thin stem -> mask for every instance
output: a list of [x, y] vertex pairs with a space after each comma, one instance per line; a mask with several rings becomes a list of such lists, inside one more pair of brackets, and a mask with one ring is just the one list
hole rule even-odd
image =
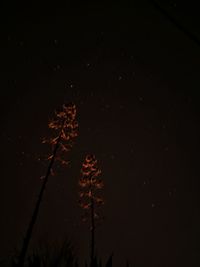
[[48, 181], [49, 175], [51, 174], [51, 170], [54, 163], [57, 151], [59, 147], [59, 145], [61, 138], [62, 131], [61, 131], [57, 141], [54, 148], [51, 160], [48, 167], [39, 195], [37, 200], [36, 205], [34, 209], [30, 223], [25, 236], [21, 252], [19, 257], [19, 261], [18, 266], [23, 267], [24, 265], [24, 263], [31, 238], [33, 230], [35, 224], [37, 219], [40, 206], [43, 196], [46, 185]]
[[94, 200], [92, 195], [91, 200], [91, 267], [93, 266], [94, 260], [94, 254], [95, 238], [95, 227], [94, 212]]

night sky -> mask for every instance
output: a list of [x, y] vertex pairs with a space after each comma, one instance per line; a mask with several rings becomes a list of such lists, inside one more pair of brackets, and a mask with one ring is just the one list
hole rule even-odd
[[[58, 242], [66, 237], [72, 241], [81, 263], [88, 259], [89, 249], [89, 233], [87, 225], [81, 222], [82, 211], [78, 205], [78, 183], [82, 161], [89, 152], [95, 154], [102, 171], [102, 176], [105, 186], [103, 193], [105, 204], [102, 210], [104, 219], [96, 230], [97, 240], [96, 246], [98, 255], [105, 259], [113, 252], [114, 266], [124, 266], [127, 259], [134, 266], [162, 267], [185, 266], [200, 266], [199, 240], [200, 236], [199, 157], [199, 99], [200, 77], [200, 46], [157, 9], [150, 0], [137, 0], [130, 4], [79, 3], [75, 1], [61, 6], [24, 6], [15, 4], [4, 9], [1, 55], [2, 77], [0, 96], [1, 137], [0, 234], [0, 257], [4, 258], [12, 254], [15, 249], [19, 249], [33, 210], [41, 184], [41, 177], [46, 171], [48, 163], [45, 159], [50, 150], [49, 146], [42, 143], [43, 137], [51, 137], [51, 131], [48, 127], [49, 120], [54, 117], [54, 110], [61, 108], [63, 103], [74, 102], [77, 107], [77, 117], [79, 124], [79, 135], [72, 150], [68, 155], [71, 162], [69, 166], [58, 168], [55, 175], [49, 179], [31, 244], [31, 248], [37, 247], [40, 242]], [[200, 40], [200, 29], [194, 7], [181, 5], [179, 1], [171, 2], [171, 6], [163, 3], [163, 7]]]

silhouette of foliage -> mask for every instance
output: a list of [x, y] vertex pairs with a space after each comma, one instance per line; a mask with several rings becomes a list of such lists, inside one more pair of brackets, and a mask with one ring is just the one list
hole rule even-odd
[[84, 214], [83, 221], [88, 221], [86, 220], [90, 219], [91, 242], [91, 248], [90, 263], [92, 267], [94, 264], [95, 259], [94, 255], [95, 243], [95, 228], [96, 226], [95, 221], [99, 219], [100, 217], [98, 213], [98, 210], [101, 205], [104, 204], [103, 199], [99, 196], [99, 192], [103, 187], [104, 186], [103, 182], [100, 178], [101, 171], [99, 167], [98, 166], [97, 161], [94, 155], [87, 155], [82, 165], [81, 172], [81, 177], [79, 181], [80, 190], [79, 195], [80, 199], [79, 200], [80, 205], [84, 210]]
[[55, 113], [55, 118], [49, 124], [49, 128], [55, 130], [55, 135], [52, 137], [43, 141], [43, 143], [49, 143], [52, 147], [52, 154], [48, 157], [49, 163], [46, 174], [43, 178], [43, 183], [36, 203], [31, 220], [28, 227], [24, 240], [21, 252], [19, 258], [19, 266], [23, 267], [26, 255], [28, 248], [32, 235], [33, 229], [37, 219], [40, 206], [43, 196], [46, 185], [48, 181], [49, 176], [53, 174], [53, 166], [55, 161], [58, 160], [63, 164], [69, 164], [62, 156], [71, 149], [74, 143], [74, 139], [78, 136], [78, 124], [76, 120], [76, 108], [74, 104], [70, 104], [68, 105], [64, 105], [61, 111]]

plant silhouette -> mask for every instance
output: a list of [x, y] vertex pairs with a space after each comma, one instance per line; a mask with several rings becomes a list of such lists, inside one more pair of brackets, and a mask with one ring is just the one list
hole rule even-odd
[[31, 238], [32, 237], [33, 229], [37, 219], [39, 210], [49, 176], [53, 174], [53, 166], [56, 161], [60, 161], [61, 165], [62, 164], [68, 165], [68, 161], [65, 160], [64, 156], [66, 152], [70, 151], [74, 143], [74, 139], [78, 136], [78, 124], [76, 120], [76, 106], [73, 104], [69, 104], [67, 105], [63, 105], [61, 112], [55, 112], [55, 118], [48, 124], [49, 128], [54, 130], [55, 136], [44, 140], [43, 143], [49, 143], [52, 147], [52, 153], [48, 156], [49, 163], [46, 174], [43, 178], [43, 182], [32, 216], [24, 239], [20, 255], [19, 256], [18, 266], [23, 267], [25, 261], [26, 255]]
[[99, 177], [101, 173], [101, 171], [98, 166], [97, 161], [94, 155], [87, 155], [83, 163], [82, 164], [81, 172], [81, 176], [79, 180], [80, 191], [79, 194], [79, 201], [80, 205], [84, 210], [84, 212], [83, 221], [87, 221], [89, 219], [90, 230], [91, 234], [90, 253], [90, 265], [93, 266], [95, 265], [95, 230], [96, 226], [95, 221], [100, 218], [99, 213], [98, 215], [98, 210], [101, 205], [104, 204], [103, 200], [99, 195], [99, 191], [103, 188], [104, 184], [102, 180]]

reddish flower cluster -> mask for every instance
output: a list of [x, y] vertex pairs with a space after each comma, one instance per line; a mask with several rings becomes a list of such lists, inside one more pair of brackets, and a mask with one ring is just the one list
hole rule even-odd
[[102, 198], [98, 196], [99, 192], [98, 191], [103, 188], [104, 185], [102, 180], [98, 177], [101, 173], [101, 171], [98, 166], [94, 155], [87, 155], [82, 165], [81, 172], [81, 177], [79, 181], [79, 185], [81, 189], [80, 193], [79, 194], [80, 199], [79, 201], [80, 205], [85, 211], [84, 221], [85, 220], [86, 220], [89, 214], [92, 203], [94, 206], [94, 217], [97, 218], [99, 217], [97, 213], [97, 208], [104, 203]]
[[[46, 139], [42, 142], [51, 144], [53, 150], [56, 145], [58, 144], [59, 146], [59, 150], [56, 156], [56, 160], [59, 160], [61, 164], [63, 164], [67, 165], [69, 162], [63, 159], [63, 153], [70, 151], [74, 143], [74, 139], [78, 136], [78, 123], [76, 120], [76, 107], [74, 104], [64, 105], [60, 112], [55, 112], [56, 117], [48, 124], [49, 128], [55, 130], [56, 134], [53, 138]], [[52, 157], [52, 154], [48, 157], [49, 161]]]

